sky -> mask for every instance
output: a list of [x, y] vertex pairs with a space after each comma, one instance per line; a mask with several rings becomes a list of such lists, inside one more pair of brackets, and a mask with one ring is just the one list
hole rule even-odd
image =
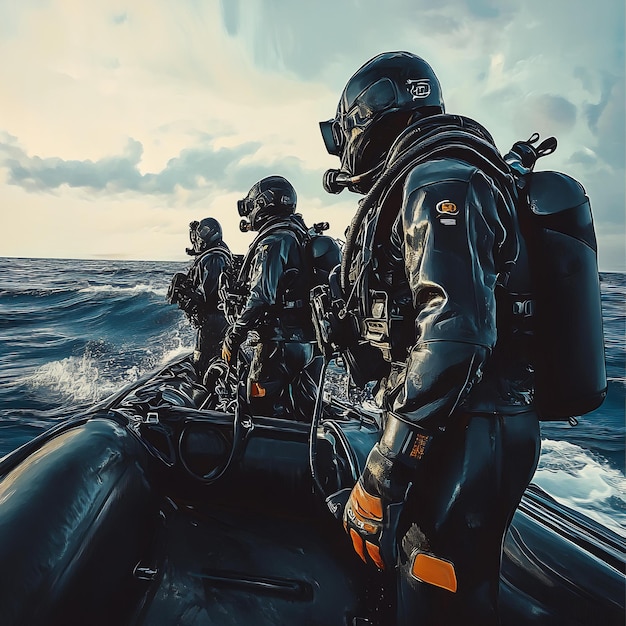
[[321, 183], [324, 170], [338, 166], [338, 160], [326, 153], [317, 124], [334, 116], [340, 93], [351, 75], [366, 61], [380, 52], [404, 49], [427, 59], [440, 79], [447, 111], [473, 118], [488, 128], [504, 154], [516, 140], [527, 139], [535, 132], [558, 138], [558, 151], [537, 163], [537, 169], [562, 171], [582, 182], [591, 200], [599, 246], [600, 271], [626, 271], [624, 0], [443, 0], [318, 0], [314, 3], [285, 0], [0, 0], [0, 256], [62, 258], [185, 261], [189, 221], [213, 215], [222, 223], [225, 240], [236, 253], [244, 253], [254, 235], [240, 232], [236, 204], [257, 180], [274, 173], [289, 178], [298, 192], [298, 208], [307, 222], [330, 221], [330, 234], [342, 237], [361, 196], [347, 192], [335, 196], [325, 193]]

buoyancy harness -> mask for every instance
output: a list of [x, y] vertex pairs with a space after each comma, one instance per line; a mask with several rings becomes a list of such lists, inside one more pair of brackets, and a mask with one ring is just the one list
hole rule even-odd
[[[205, 257], [210, 254], [221, 256], [224, 262], [224, 266], [227, 267], [232, 263], [232, 254], [228, 248], [224, 244], [213, 247], [201, 253], [193, 263], [193, 268], [197, 267]], [[205, 301], [204, 306], [211, 311], [215, 310], [219, 304], [219, 298], [218, 289], [216, 288], [212, 293], [211, 297]]]
[[[331, 275], [326, 316], [319, 315], [318, 327], [324, 330], [331, 348], [341, 352], [354, 383], [360, 386], [385, 376], [392, 362], [405, 362], [407, 341], [413, 335], [415, 314], [408, 285], [397, 285], [393, 291], [376, 279], [372, 267], [376, 248], [384, 249], [390, 227], [397, 214], [402, 184], [408, 172], [419, 163], [438, 158], [453, 158], [467, 162], [481, 169], [491, 178], [498, 201], [498, 212], [507, 233], [516, 233], [515, 188], [512, 174], [497, 150], [489, 133], [479, 124], [468, 118], [451, 115], [437, 115], [418, 122], [407, 129], [390, 150], [384, 169], [368, 194], [360, 201], [358, 210], [351, 223], [344, 248], [340, 275]], [[519, 251], [519, 238], [512, 234], [501, 243], [499, 251], [499, 284], [506, 285], [514, 271]]]
[[233, 257], [229, 249], [222, 243], [208, 249], [197, 255], [188, 271], [175, 273], [171, 281], [166, 298], [169, 304], [177, 304], [186, 315], [194, 327], [198, 328], [202, 326], [203, 319], [206, 314], [215, 312], [220, 305], [220, 300], [217, 287], [210, 300], [205, 300], [196, 290], [197, 286], [192, 279], [193, 272], [206, 256], [215, 254], [223, 257], [225, 267], [229, 267], [232, 262]]
[[321, 234], [330, 227], [327, 222], [316, 223], [310, 228], [306, 227], [298, 213], [288, 218], [282, 217], [272, 223], [268, 223], [254, 239], [245, 255], [241, 257], [235, 265], [239, 266], [237, 276], [230, 279], [229, 284], [224, 279], [222, 300], [226, 301], [231, 293], [231, 301], [237, 300], [237, 306], [230, 309], [228, 322], [233, 323], [245, 305], [250, 287], [249, 283], [251, 267], [259, 246], [270, 236], [277, 234], [293, 237], [297, 241], [302, 253], [302, 267], [289, 269], [281, 276], [278, 287], [275, 316], [269, 311], [268, 323], [283, 326], [310, 324], [310, 291], [312, 287], [326, 281], [330, 270], [341, 262], [341, 250], [335, 238]]

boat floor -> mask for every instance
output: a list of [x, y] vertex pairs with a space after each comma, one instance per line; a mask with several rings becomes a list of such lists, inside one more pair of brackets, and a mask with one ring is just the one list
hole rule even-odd
[[160, 546], [166, 555], [158, 569], [159, 573], [133, 623], [137, 625], [182, 624], [189, 626], [223, 626], [295, 624], [306, 626], [322, 626], [388, 623], [385, 614], [391, 604], [383, 596], [380, 574], [367, 571], [349, 546], [337, 522], [328, 515], [296, 516], [285, 507], [282, 511], [271, 505], [265, 509], [229, 508], [214, 505], [201, 510], [194, 506], [181, 505], [166, 513]]

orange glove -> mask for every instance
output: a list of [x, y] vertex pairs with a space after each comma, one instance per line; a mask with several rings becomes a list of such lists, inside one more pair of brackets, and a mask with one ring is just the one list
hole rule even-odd
[[[355, 550], [364, 562], [373, 564], [380, 570], [395, 567], [397, 550], [396, 545], [396, 532], [398, 522], [410, 483], [404, 478], [393, 477], [394, 471], [394, 461], [384, 456], [380, 451], [379, 443], [370, 451], [364, 471], [352, 491], [344, 510], [343, 519], [344, 527], [351, 539]], [[407, 472], [398, 472], [405, 475]]]
[[396, 564], [397, 551], [396, 534], [398, 523], [410, 486], [413, 472], [429, 447], [433, 437], [420, 428], [399, 419], [393, 413], [388, 413], [385, 429], [379, 442], [372, 449], [367, 459], [365, 467], [357, 483], [352, 490], [343, 512], [344, 527], [351, 539], [355, 550], [365, 563], [372, 562], [378, 569], [393, 568]]
[[221, 357], [226, 363], [230, 364], [231, 356], [231, 349], [225, 342], [222, 344], [221, 353]]
[[230, 365], [231, 363], [231, 359], [236, 362], [236, 356], [240, 346], [242, 342], [237, 335], [231, 332], [227, 332], [222, 345], [221, 352], [221, 356], [224, 361]]

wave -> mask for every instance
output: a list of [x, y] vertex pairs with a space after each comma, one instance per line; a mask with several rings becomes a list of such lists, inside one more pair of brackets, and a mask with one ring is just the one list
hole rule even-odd
[[542, 451], [538, 468], [532, 481], [561, 503], [583, 513], [615, 531], [626, 538], [626, 479], [623, 472], [610, 466], [606, 460], [594, 455], [588, 450], [566, 441], [543, 440]]
[[89, 401], [94, 402], [113, 393], [119, 385], [135, 381], [139, 376], [139, 367], [132, 367], [124, 371], [122, 376], [111, 377], [101, 376], [98, 359], [87, 354], [80, 357], [70, 357], [43, 365], [34, 373], [22, 380], [25, 385], [34, 389], [53, 391], [65, 396], [68, 400], [81, 403]]
[[[121, 387], [134, 382], [147, 373], [163, 365], [174, 358], [188, 353], [193, 349], [186, 337], [171, 335], [166, 345], [131, 350], [123, 348], [115, 354], [102, 342], [93, 342], [81, 356], [72, 356], [44, 364], [31, 373], [22, 377], [18, 382], [28, 388], [43, 393], [52, 393], [59, 398], [58, 404], [74, 403], [85, 405], [99, 401], [118, 391]], [[102, 357], [104, 352], [108, 352], [106, 358]]]

